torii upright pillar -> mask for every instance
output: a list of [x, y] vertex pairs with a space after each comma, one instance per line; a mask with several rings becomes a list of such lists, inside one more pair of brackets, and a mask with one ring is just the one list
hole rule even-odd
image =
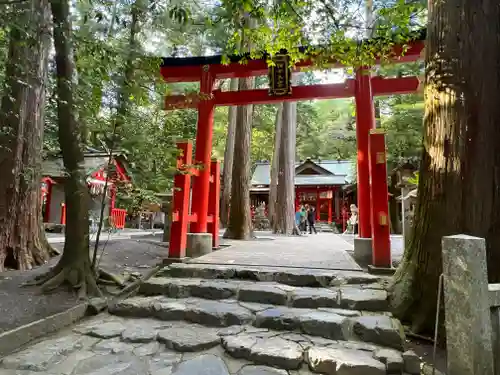
[[357, 190], [358, 212], [358, 229], [359, 237], [355, 238], [354, 247], [354, 255], [355, 259], [362, 263], [370, 264], [372, 260], [371, 223], [370, 175], [369, 168], [369, 138], [370, 130], [375, 128], [375, 117], [371, 77], [369, 68], [361, 68], [356, 71], [355, 86], [356, 122], [357, 152]]
[[375, 272], [393, 272], [391, 254], [389, 217], [388, 198], [387, 174], [385, 140], [385, 133], [380, 129], [371, 129], [369, 136], [369, 159], [371, 183], [371, 201], [372, 205], [371, 210], [372, 242], [372, 267], [369, 267], [370, 271]]
[[356, 73], [356, 86], [355, 91], [356, 113], [357, 158], [357, 194], [359, 215], [358, 219], [359, 237], [364, 238], [371, 238], [371, 227], [370, 210], [371, 206], [370, 193], [369, 154], [369, 138], [370, 130], [375, 128], [375, 119], [374, 106], [371, 83], [371, 75], [367, 69], [358, 69]]
[[192, 207], [192, 213], [196, 214], [196, 221], [192, 222], [190, 228], [190, 232], [195, 233], [207, 233], [207, 223], [209, 199], [210, 179], [210, 172], [213, 130], [213, 120], [215, 104], [212, 95], [213, 88], [215, 79], [209, 68], [209, 65], [204, 65], [201, 72], [200, 89], [200, 100], [198, 106], [198, 118], [196, 138], [195, 165], [201, 167], [197, 176], [193, 178]]

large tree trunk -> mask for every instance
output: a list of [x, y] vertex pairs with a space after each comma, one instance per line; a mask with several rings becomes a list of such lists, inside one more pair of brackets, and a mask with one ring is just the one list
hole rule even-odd
[[[251, 160], [251, 145], [252, 125], [253, 105], [246, 105], [237, 108], [234, 151], [234, 155], [238, 155], [238, 162], [233, 162], [229, 219], [227, 228], [224, 234], [224, 238], [247, 240], [251, 238], [253, 230], [252, 225], [250, 207]], [[238, 91], [251, 90], [254, 86], [254, 77], [239, 78]], [[251, 50], [251, 42], [247, 37], [243, 30], [242, 43], [243, 48]], [[250, 28], [255, 25], [255, 21], [248, 17], [244, 20]]]
[[[251, 157], [252, 105], [237, 107], [237, 114], [234, 149], [234, 154], [238, 156], [238, 163], [233, 163], [229, 220], [226, 230], [224, 234], [224, 238], [247, 240], [252, 237], [252, 227], [250, 207], [250, 189]], [[253, 78], [241, 78], [239, 82], [239, 91], [246, 90], [253, 88]]]
[[397, 316], [411, 323], [414, 331], [432, 331], [435, 320], [438, 279], [442, 271], [441, 248], [442, 236], [461, 233], [469, 234], [486, 238], [488, 254], [488, 267], [490, 282], [500, 281], [500, 198], [500, 126], [500, 107], [497, 100], [500, 95], [500, 48], [498, 40], [500, 33], [500, 8], [497, 2], [482, 0], [434, 0], [429, 3], [429, 23], [426, 53], [425, 121], [423, 158], [420, 173], [420, 180], [413, 233], [402, 263], [395, 276], [391, 301]]
[[[234, 158], [234, 152], [235, 138], [237, 114], [237, 107], [231, 106], [228, 112], [228, 120], [227, 135], [224, 154], [223, 175], [223, 187], [221, 197], [221, 202], [220, 219], [223, 227], [227, 227], [229, 215], [230, 205], [233, 162]], [[234, 78], [230, 82], [230, 91], [238, 91], [238, 79]]]
[[74, 91], [74, 76], [75, 72], [72, 42], [72, 32], [69, 3], [67, 0], [50, 0], [54, 25], [54, 40], [57, 78], [58, 135], [67, 176], [65, 180], [66, 224], [66, 233], [64, 249], [61, 259], [53, 270], [49, 274], [49, 279], [43, 285], [44, 289], [49, 290], [66, 283], [79, 290], [80, 296], [84, 297], [87, 293], [94, 294], [99, 294], [89, 255], [89, 220], [88, 209], [89, 195], [86, 183], [86, 173], [82, 166], [84, 159], [81, 147], [81, 133], [76, 114]]
[[9, 54], [6, 63], [6, 75], [0, 113], [0, 271], [9, 268], [25, 270], [44, 263], [49, 259], [50, 248], [45, 237], [41, 215], [41, 200], [40, 187], [44, 121], [45, 89], [47, 78], [49, 44], [50, 46], [50, 14], [47, 0], [29, 0], [13, 4], [12, 14], [16, 15], [15, 19], [10, 21], [25, 28], [12, 27], [9, 34]]
[[283, 119], [283, 103], [280, 103], [277, 107], [275, 122], [275, 132], [274, 145], [273, 156], [270, 169], [270, 184], [269, 188], [268, 211], [268, 215], [269, 221], [271, 228], [275, 228], [276, 222], [277, 189], [278, 185], [278, 175], [279, 161], [281, 138]]
[[281, 144], [279, 148], [278, 189], [276, 209], [276, 223], [273, 232], [287, 235], [291, 235], [295, 226], [295, 186], [294, 182], [295, 172], [295, 156], [296, 134], [296, 114], [297, 106], [296, 102], [287, 102], [283, 104], [283, 116], [281, 134]]

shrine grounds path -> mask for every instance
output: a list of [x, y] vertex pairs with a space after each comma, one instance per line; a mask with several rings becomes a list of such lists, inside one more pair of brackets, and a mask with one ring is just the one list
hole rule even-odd
[[257, 238], [250, 241], [221, 240], [223, 245], [231, 245], [191, 261], [195, 263], [218, 264], [254, 266], [267, 266], [327, 269], [361, 271], [361, 269], [348, 253], [352, 249], [352, 245], [345, 241], [341, 236], [330, 233], [322, 233], [299, 236], [282, 236], [274, 235], [269, 232], [256, 232]]

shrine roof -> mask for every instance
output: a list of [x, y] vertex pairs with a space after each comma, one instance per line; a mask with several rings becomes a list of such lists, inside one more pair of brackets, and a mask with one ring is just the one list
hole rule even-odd
[[[353, 163], [348, 160], [316, 160], [308, 159], [304, 161], [295, 163], [295, 170], [309, 162], [328, 172], [324, 174], [304, 175], [295, 175], [295, 185], [300, 186], [317, 185], [315, 186], [326, 185], [346, 185], [353, 179]], [[265, 185], [270, 185], [270, 163], [266, 161], [256, 163], [251, 182], [252, 186]]]
[[[105, 152], [98, 151], [93, 149], [91, 149], [84, 153], [84, 157], [83, 168], [87, 176], [103, 168], [107, 165], [110, 156]], [[63, 162], [62, 157], [55, 157], [47, 159], [42, 162], [42, 175], [45, 177], [62, 178], [66, 176], [66, 174]], [[114, 159], [119, 162], [122, 167], [125, 167], [125, 159], [120, 155], [116, 155]], [[127, 175], [128, 171], [126, 171]]]
[[[178, 57], [166, 57], [162, 58], [161, 67], [171, 67], [196, 66], [222, 64], [223, 60], [223, 56], [221, 53], [220, 55], [204, 56]], [[231, 63], [237, 63], [243, 60], [250, 60], [250, 53], [244, 53], [246, 54], [232, 55], [227, 56], [227, 57]], [[414, 37], [410, 40], [413, 42], [418, 42], [425, 41], [426, 37], [426, 29], [424, 28], [419, 30], [415, 31]], [[327, 46], [310, 46], [306, 47], [304, 46], [298, 48], [300, 53], [305, 53], [315, 51], [320, 51], [329, 47]], [[359, 42], [366, 44], [371, 43], [375, 44], [379, 42], [381, 38], [374, 38], [370, 39], [365, 39]], [[265, 57], [270, 56], [264, 50], [261, 56]]]

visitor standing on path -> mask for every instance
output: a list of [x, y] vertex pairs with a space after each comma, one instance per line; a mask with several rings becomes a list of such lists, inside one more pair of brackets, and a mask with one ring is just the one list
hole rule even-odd
[[301, 228], [302, 214], [302, 210], [300, 207], [295, 213], [295, 224], [293, 229], [292, 234], [297, 235], [301, 235]]
[[315, 224], [316, 216], [314, 207], [311, 206], [307, 212], [307, 219], [309, 227], [309, 232], [311, 235], [314, 229], [314, 233], [317, 234], [317, 229], [316, 231]]
[[300, 210], [300, 224], [299, 228], [300, 228], [302, 233], [307, 233], [306, 220], [307, 222], [307, 205], [306, 207], [302, 206]]

